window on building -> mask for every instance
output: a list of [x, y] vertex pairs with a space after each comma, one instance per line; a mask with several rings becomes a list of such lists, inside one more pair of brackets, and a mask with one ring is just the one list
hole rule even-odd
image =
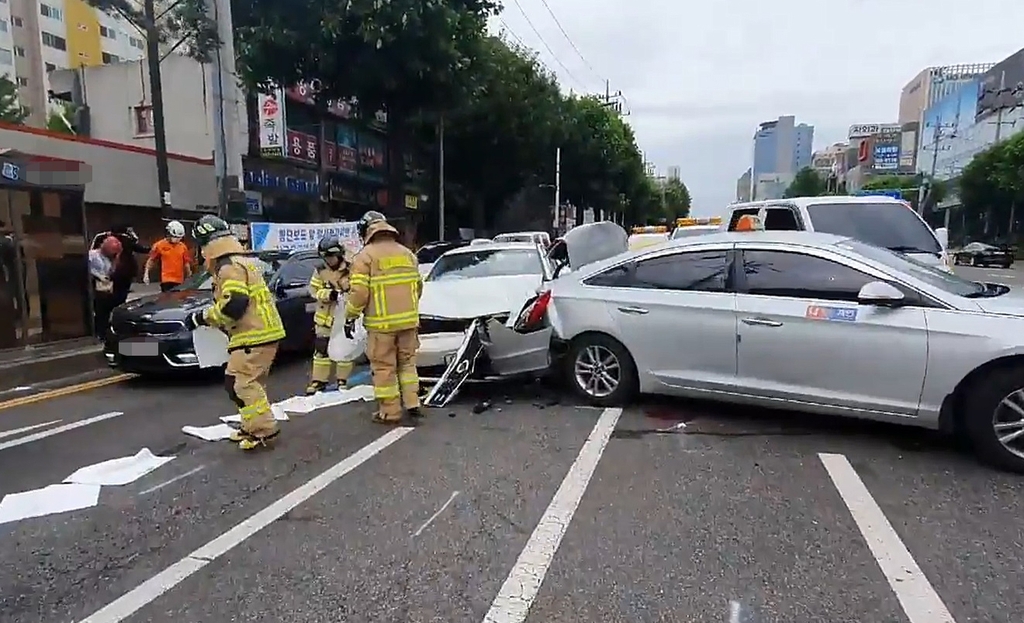
[[60, 9], [41, 3], [40, 6], [40, 12], [42, 16], [62, 21], [63, 19], [63, 13]]
[[140, 50], [144, 49], [144, 42], [140, 39], [133, 37], [129, 37], [129, 44], [130, 46]]
[[58, 50], [67, 51], [67, 42], [65, 38], [57, 36], [44, 31], [41, 34], [42, 43], [47, 46]]
[[153, 126], [153, 114], [152, 107], [148, 105], [141, 105], [133, 108], [134, 127], [136, 136], [143, 136], [152, 135], [154, 131]]
[[102, 56], [102, 62], [105, 64], [118, 63], [121, 59], [117, 55], [111, 54], [103, 51]]
[[4, 48], [0, 48], [0, 65], [13, 65], [13, 61], [14, 59], [12, 50]]
[[18, 76], [17, 79], [17, 84], [20, 86], [24, 87], [28, 86], [29, 82], [27, 78], [22, 76]]
[[0, 32], [8, 32], [10, 28], [9, 23], [9, 21], [5, 19], [0, 19]]
[[49, 73], [55, 70], [56, 70], [56, 65], [52, 63], [48, 63], [43, 64], [45, 65], [45, 72]]
[[114, 40], [116, 37], [116, 31], [110, 28], [100, 25], [100, 33], [102, 37]]
[[26, 54], [25, 49], [19, 46], [14, 46], [14, 55], [18, 57], [25, 57]]
[[16, 27], [23, 27], [24, 23], [22, 18], [17, 16], [12, 16], [12, 24]]

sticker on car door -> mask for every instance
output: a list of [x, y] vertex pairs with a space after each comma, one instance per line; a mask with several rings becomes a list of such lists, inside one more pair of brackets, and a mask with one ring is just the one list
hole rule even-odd
[[858, 309], [851, 307], [838, 307], [814, 305], [809, 305], [806, 310], [805, 317], [809, 319], [830, 321], [849, 322], [856, 322], [858, 317]]

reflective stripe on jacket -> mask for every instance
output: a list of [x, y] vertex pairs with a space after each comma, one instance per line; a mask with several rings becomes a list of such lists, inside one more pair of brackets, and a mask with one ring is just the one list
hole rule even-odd
[[[224, 331], [229, 337], [229, 349], [273, 343], [285, 338], [285, 330], [276, 306], [276, 302], [263, 277], [261, 266], [251, 257], [230, 255], [216, 258], [217, 267], [213, 277], [215, 304], [204, 313], [207, 323]], [[233, 293], [248, 295], [249, 303], [242, 317], [236, 321], [226, 315], [223, 310]]]
[[397, 238], [397, 232], [387, 223], [372, 224], [367, 236], [368, 242], [354, 259], [350, 275], [351, 290], [346, 303], [346, 318], [351, 321], [362, 314], [365, 330], [386, 333], [392, 333], [419, 327], [419, 312], [418, 305], [422, 290], [422, 280], [415, 255], [394, 238], [373, 235], [382, 231], [392, 232]]
[[340, 297], [349, 291], [349, 279], [347, 267], [343, 269], [333, 269], [325, 265], [314, 272], [309, 284], [310, 293], [317, 303], [314, 315], [314, 325], [330, 329], [334, 323], [334, 315], [338, 302], [330, 299], [331, 291], [337, 291]]

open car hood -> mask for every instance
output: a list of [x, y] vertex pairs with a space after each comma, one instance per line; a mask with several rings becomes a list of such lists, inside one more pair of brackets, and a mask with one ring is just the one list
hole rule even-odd
[[[568, 231], [560, 241], [565, 247], [551, 254], [554, 259], [563, 259], [567, 257], [571, 269], [575, 271], [586, 265], [618, 255], [628, 250], [628, 235], [624, 229], [617, 224], [607, 221], [603, 221], [578, 226]], [[561, 258], [555, 256], [561, 254]]]

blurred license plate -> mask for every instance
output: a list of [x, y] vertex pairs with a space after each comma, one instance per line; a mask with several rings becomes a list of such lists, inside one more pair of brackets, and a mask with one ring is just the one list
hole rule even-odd
[[121, 355], [128, 356], [135, 356], [152, 357], [159, 356], [159, 345], [154, 342], [122, 342], [119, 346], [119, 351]]

